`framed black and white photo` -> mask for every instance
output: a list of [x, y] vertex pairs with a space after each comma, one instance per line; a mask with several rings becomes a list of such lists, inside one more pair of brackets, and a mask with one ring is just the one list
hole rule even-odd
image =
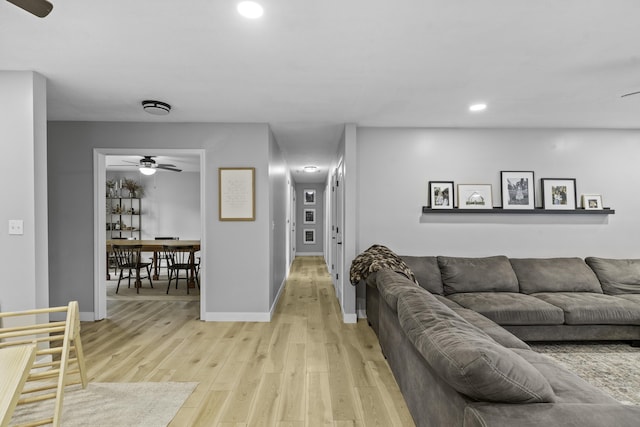
[[459, 209], [493, 209], [492, 192], [492, 188], [490, 184], [458, 184], [457, 188], [458, 206]]
[[316, 214], [316, 209], [312, 208], [305, 208], [303, 212], [304, 217], [303, 219], [303, 223], [306, 224], [315, 224], [316, 222], [316, 218], [315, 220]]
[[304, 229], [303, 232], [304, 239], [303, 242], [305, 244], [315, 244], [315, 229]]
[[543, 204], [544, 209], [553, 210], [576, 210], [576, 180], [573, 178], [542, 178], [541, 181]]
[[303, 191], [304, 205], [315, 205], [316, 203], [316, 190], [314, 189], [305, 189]]
[[501, 187], [502, 205], [503, 209], [535, 209], [534, 171], [501, 171]]
[[594, 194], [584, 194], [581, 196], [582, 202], [582, 207], [587, 210], [602, 210], [603, 208], [602, 196]]
[[453, 209], [454, 199], [454, 181], [429, 181], [429, 195], [430, 205], [432, 209]]

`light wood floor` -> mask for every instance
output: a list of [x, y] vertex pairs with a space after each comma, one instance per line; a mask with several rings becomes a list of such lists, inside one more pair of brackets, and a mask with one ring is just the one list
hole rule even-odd
[[298, 257], [295, 261], [272, 322], [266, 323], [227, 322], [223, 323], [198, 321], [199, 307], [197, 301], [113, 300], [108, 301], [109, 318], [99, 322], [82, 322], [82, 335], [90, 381], [99, 382], [193, 381], [200, 384], [171, 423], [171, 427], [186, 426], [229, 427], [254, 426], [300, 427], [305, 426], [414, 426], [413, 422], [372, 330], [364, 320], [354, 324], [343, 324], [339, 306], [325, 265], [321, 257]]

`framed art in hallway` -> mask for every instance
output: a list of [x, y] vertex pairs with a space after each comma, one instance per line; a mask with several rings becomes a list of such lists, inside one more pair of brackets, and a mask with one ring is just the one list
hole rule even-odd
[[492, 192], [492, 188], [490, 184], [459, 184], [457, 189], [458, 201], [458, 209], [493, 209]]
[[304, 239], [303, 243], [306, 244], [315, 244], [315, 229], [304, 229], [303, 232]]
[[429, 201], [432, 209], [453, 209], [454, 199], [454, 181], [429, 181], [428, 185], [429, 189]]
[[584, 194], [581, 196], [582, 202], [582, 207], [586, 210], [602, 210], [603, 208], [602, 196], [594, 194]]
[[305, 189], [303, 191], [304, 205], [315, 205], [316, 203], [316, 190], [314, 189]]
[[315, 224], [316, 222], [316, 209], [312, 208], [305, 208], [303, 214], [304, 214], [303, 223], [306, 224]]
[[255, 168], [251, 167], [232, 167], [230, 168], [220, 167], [218, 176], [219, 190], [219, 221], [255, 221]]
[[502, 205], [503, 209], [535, 209], [534, 171], [501, 171], [501, 191]]
[[576, 210], [576, 180], [573, 178], [542, 178], [541, 181], [543, 204], [544, 209], [555, 210], [560, 210], [564, 209], [569, 210]]

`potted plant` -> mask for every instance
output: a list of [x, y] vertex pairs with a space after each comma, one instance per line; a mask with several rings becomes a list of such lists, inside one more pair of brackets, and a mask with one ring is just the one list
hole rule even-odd
[[144, 189], [141, 184], [136, 181], [132, 179], [125, 178], [122, 183], [122, 187], [129, 191], [129, 196], [133, 198], [139, 198], [143, 197], [144, 193]]

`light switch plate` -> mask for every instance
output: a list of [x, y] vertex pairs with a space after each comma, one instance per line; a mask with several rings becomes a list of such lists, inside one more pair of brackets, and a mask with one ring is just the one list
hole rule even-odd
[[23, 235], [24, 231], [23, 228], [23, 220], [9, 220], [9, 235]]

